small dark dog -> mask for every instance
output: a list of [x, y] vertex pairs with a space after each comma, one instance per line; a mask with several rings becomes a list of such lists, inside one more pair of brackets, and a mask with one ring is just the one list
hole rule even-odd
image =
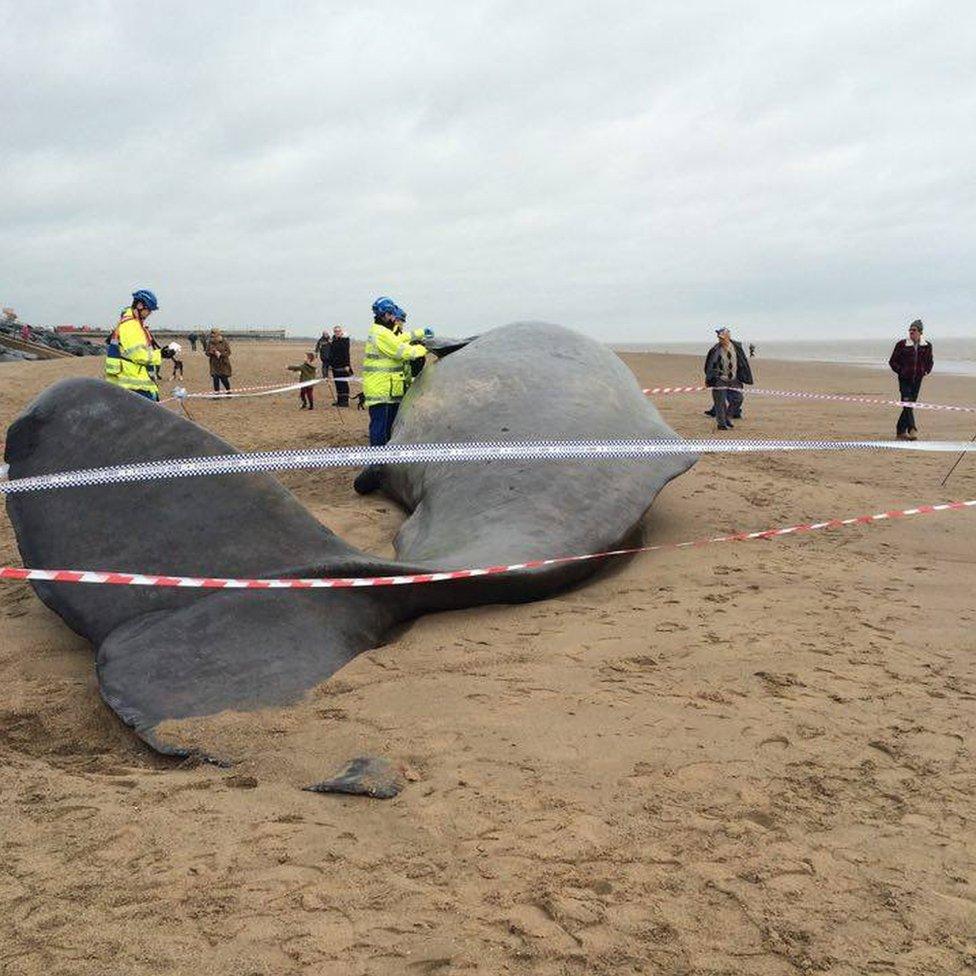
[[358, 408], [360, 410], [365, 410], [365, 393], [361, 391], [356, 396]]

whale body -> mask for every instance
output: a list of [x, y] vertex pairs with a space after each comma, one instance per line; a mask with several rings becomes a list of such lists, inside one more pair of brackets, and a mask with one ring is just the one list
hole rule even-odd
[[[378, 472], [383, 490], [411, 513], [395, 537], [395, 560], [359, 552], [321, 524], [271, 474], [223, 475], [11, 494], [6, 504], [25, 566], [107, 570], [129, 573], [261, 578], [383, 576], [489, 566], [612, 549], [632, 540], [648, 507], [663, 485], [695, 463], [691, 453], [638, 461], [506, 462], [389, 465]], [[162, 721], [283, 705], [296, 701], [358, 654], [380, 644], [393, 628], [426, 613], [492, 603], [515, 603], [545, 598], [587, 578], [600, 564], [591, 560], [450, 582], [381, 588], [257, 591], [102, 586], [33, 582], [42, 601], [95, 646], [98, 683], [104, 700], [138, 735], [159, 751], [185, 755], [189, 744], [158, 732]], [[515, 323], [477, 337], [425, 369], [407, 393], [390, 443], [620, 438], [676, 438], [616, 355], [595, 341], [559, 326]], [[235, 453], [234, 447], [190, 421], [101, 380], [69, 379], [50, 387], [12, 424], [6, 437], [6, 455], [11, 479], [123, 463]]]

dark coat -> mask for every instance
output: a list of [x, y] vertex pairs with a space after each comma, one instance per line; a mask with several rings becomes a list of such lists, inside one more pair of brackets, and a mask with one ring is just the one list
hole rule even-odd
[[231, 350], [227, 340], [222, 338], [209, 340], [206, 346], [206, 351], [210, 361], [210, 375], [228, 377], [232, 376], [232, 369], [230, 359]]
[[923, 339], [917, 347], [908, 339], [903, 339], [896, 343], [888, 365], [900, 378], [912, 380], [919, 379], [931, 372], [934, 363], [931, 343]]
[[[720, 367], [719, 352], [721, 348], [721, 343], [716, 343], [709, 351], [705, 359], [704, 369], [706, 386], [712, 387], [720, 384]], [[736, 377], [737, 382], [751, 385], [754, 381], [748, 358], [742, 346], [738, 341], [732, 340], [732, 344], [735, 350], [737, 362]]]
[[328, 354], [328, 364], [333, 370], [333, 375], [348, 375], [348, 371], [351, 371], [350, 348], [350, 337], [343, 336], [332, 338], [331, 347]]
[[323, 364], [328, 365], [330, 358], [331, 339], [328, 335], [323, 335], [317, 340], [314, 351], [319, 357]]

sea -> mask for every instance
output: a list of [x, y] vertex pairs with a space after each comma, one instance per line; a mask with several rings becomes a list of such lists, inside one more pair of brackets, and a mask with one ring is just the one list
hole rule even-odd
[[[888, 362], [895, 339], [860, 339], [856, 340], [830, 339], [825, 341], [790, 341], [786, 340], [756, 341], [756, 357], [792, 361], [837, 363], [888, 369]], [[976, 376], [976, 337], [954, 337], [940, 338], [931, 336], [936, 372]], [[671, 342], [628, 343], [610, 343], [618, 351], [704, 355], [708, 347], [707, 341], [703, 343], [677, 341]], [[749, 339], [734, 336], [748, 351]]]

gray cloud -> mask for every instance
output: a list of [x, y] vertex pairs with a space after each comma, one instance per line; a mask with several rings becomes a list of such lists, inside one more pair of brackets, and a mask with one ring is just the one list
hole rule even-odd
[[440, 3], [150, 3], [22, 4], [0, 1], [0, 218], [4, 230], [0, 299], [36, 322], [107, 322], [133, 286], [153, 286], [162, 297], [161, 323], [286, 324], [305, 332], [339, 320], [362, 332], [375, 294], [392, 293], [418, 320], [457, 330], [519, 318], [546, 318], [619, 340], [698, 337], [716, 320], [739, 324], [761, 339], [829, 326], [884, 336], [921, 314], [935, 334], [972, 334], [976, 211], [976, 10], [968, 0], [847, 2], [657, 3]]

